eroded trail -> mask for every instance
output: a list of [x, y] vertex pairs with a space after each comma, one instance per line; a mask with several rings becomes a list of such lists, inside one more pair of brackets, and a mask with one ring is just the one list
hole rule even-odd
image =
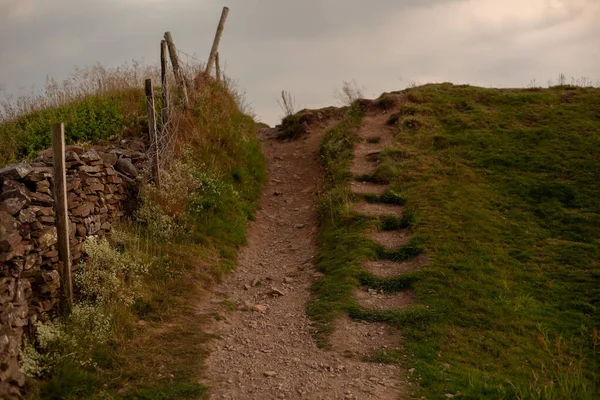
[[331, 350], [318, 349], [311, 333], [311, 323], [305, 313], [310, 294], [310, 286], [319, 276], [314, 269], [313, 258], [316, 254], [317, 218], [315, 210], [315, 203], [322, 180], [322, 172], [319, 165], [319, 145], [325, 131], [333, 126], [332, 122], [320, 127], [314, 125], [307, 139], [289, 142], [280, 142], [263, 136], [263, 148], [267, 158], [269, 178], [261, 200], [261, 206], [249, 231], [248, 245], [240, 251], [238, 269], [218, 286], [213, 299], [205, 302], [200, 313], [212, 316], [211, 332], [221, 337], [212, 341], [212, 349], [207, 358], [205, 381], [211, 388], [211, 399], [395, 399], [399, 397], [397, 366], [364, 362], [357, 358], [344, 358], [344, 351], [359, 346], [365, 346], [374, 341], [381, 345], [373, 325], [366, 329], [361, 329], [362, 324], [347, 320], [337, 331], [339, 338]]

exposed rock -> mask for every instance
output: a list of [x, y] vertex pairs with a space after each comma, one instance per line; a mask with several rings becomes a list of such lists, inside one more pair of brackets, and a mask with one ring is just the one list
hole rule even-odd
[[274, 287], [272, 287], [270, 293], [273, 296], [285, 296], [285, 293], [279, 289]]
[[123, 158], [122, 158], [117, 161], [115, 165], [115, 169], [120, 172], [131, 177], [136, 177], [138, 173], [138, 172], [134, 165], [132, 164], [130, 160]]

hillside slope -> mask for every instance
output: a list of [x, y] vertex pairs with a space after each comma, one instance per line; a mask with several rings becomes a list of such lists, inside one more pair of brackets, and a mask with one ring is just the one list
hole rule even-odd
[[[414, 383], [414, 395], [435, 399], [460, 394], [461, 398], [526, 399], [592, 399], [598, 391], [599, 358], [596, 335], [599, 327], [600, 241], [600, 89], [559, 87], [547, 89], [501, 90], [443, 84], [427, 85], [384, 95], [374, 102], [356, 101], [344, 129], [335, 128], [324, 138], [323, 152], [329, 182], [322, 197], [320, 270], [326, 277], [314, 285], [309, 312], [319, 325], [318, 339], [325, 345], [335, 339], [335, 320], [345, 314], [356, 320], [387, 323], [399, 329], [404, 349], [398, 352], [382, 351], [372, 353], [375, 361], [398, 363], [411, 370], [405, 375]], [[414, 293], [409, 303], [380, 302], [399, 293]], [[370, 203], [403, 205], [397, 212], [381, 206], [351, 206], [361, 200]], [[384, 232], [396, 231], [396, 242], [387, 250]], [[372, 307], [379, 303], [393, 308]], [[370, 299], [377, 290], [383, 293]]]

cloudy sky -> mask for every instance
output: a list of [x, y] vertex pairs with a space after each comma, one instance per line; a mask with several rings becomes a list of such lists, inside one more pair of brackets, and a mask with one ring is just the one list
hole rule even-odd
[[600, 79], [600, 0], [371, 0], [230, 0], [226, 2], [208, 0], [0, 0], [0, 84], [6, 93], [18, 94], [32, 86], [41, 87], [47, 75], [63, 80], [77, 66], [83, 67], [99, 62], [106, 66], [116, 66], [133, 59], [156, 62], [158, 44], [164, 31], [170, 30], [179, 48], [206, 60], [222, 6], [230, 6], [230, 12], [220, 50], [229, 75], [238, 79], [259, 118], [272, 125], [282, 116], [276, 99], [282, 88], [291, 91], [299, 107], [315, 108], [334, 104], [336, 92], [345, 80], [355, 80], [369, 98], [386, 91], [401, 89], [413, 83], [449, 82], [500, 87], [525, 87], [534, 79], [544, 86], [561, 72], [569, 76]]

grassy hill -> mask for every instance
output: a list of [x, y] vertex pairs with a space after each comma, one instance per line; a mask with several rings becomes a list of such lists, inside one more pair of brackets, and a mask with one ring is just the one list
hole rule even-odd
[[352, 156], [353, 130], [361, 121], [360, 104], [355, 104], [344, 121], [326, 136], [322, 149], [329, 180], [322, 200], [321, 269], [336, 274], [335, 282], [325, 279], [313, 288], [316, 298], [308, 308], [325, 333], [334, 309], [343, 309], [353, 318], [386, 321], [401, 328], [407, 358], [387, 356], [378, 361], [397, 362], [415, 370], [412, 379], [415, 395], [435, 399], [460, 392], [461, 399], [593, 399], [600, 393], [600, 347], [597, 340], [600, 323], [600, 113], [600, 89], [559, 86], [546, 89], [492, 89], [446, 84], [434, 84], [402, 90], [404, 100], [387, 123], [397, 128], [395, 143], [381, 154], [377, 172], [361, 179], [389, 184], [403, 199], [414, 230], [412, 243], [425, 251], [431, 262], [419, 272], [392, 284], [414, 288], [419, 305], [401, 314], [363, 314], [345, 294], [354, 285], [346, 279], [362, 279], [355, 265], [372, 253], [365, 241], [358, 238], [365, 225], [342, 212], [351, 177], [345, 171]]
[[[202, 330], [203, 320], [197, 317], [195, 308], [200, 291], [210, 287], [235, 266], [238, 247], [245, 243], [248, 223], [252, 219], [265, 175], [264, 162], [253, 119], [244, 113], [239, 97], [228, 81], [222, 83], [206, 78], [197, 89], [190, 92], [190, 108], [183, 110], [174, 94], [175, 107], [171, 121], [169, 162], [163, 172], [161, 189], [149, 184], [140, 187], [140, 206], [131, 219], [123, 220], [106, 240], [88, 240], [83, 247], [90, 257], [85, 266], [74, 272], [75, 308], [69, 318], [41, 318], [44, 322], [35, 324], [23, 352], [23, 369], [30, 378], [26, 387], [28, 399], [170, 399], [204, 398], [207, 390], [198, 381], [209, 337]], [[101, 94], [76, 94], [61, 102], [45, 102], [35, 98], [28, 99], [32, 112], [23, 106], [19, 112], [5, 113], [0, 128], [0, 164], [34, 158], [37, 152], [50, 146], [50, 124], [64, 121], [67, 143], [79, 143], [88, 146], [127, 136], [145, 136], [147, 129], [145, 99], [137, 81], [132, 79], [129, 86], [115, 78], [115, 86]]]

